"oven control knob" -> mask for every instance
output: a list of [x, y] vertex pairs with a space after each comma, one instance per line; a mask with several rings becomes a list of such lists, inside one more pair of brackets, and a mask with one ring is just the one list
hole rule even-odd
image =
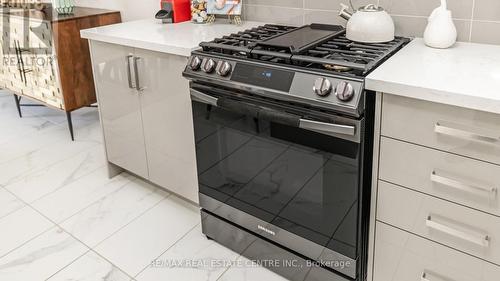
[[195, 56], [191, 58], [191, 60], [189, 65], [191, 69], [191, 70], [196, 71], [200, 69], [202, 62], [202, 61], [199, 57]]
[[216, 64], [216, 62], [212, 59], [205, 59], [203, 64], [202, 67], [203, 71], [206, 73], [211, 73], [215, 70]]
[[343, 81], [341, 81], [337, 86], [335, 92], [335, 94], [339, 100], [346, 102], [351, 100], [354, 96], [355, 95], [355, 91], [353, 87], [350, 83]]
[[224, 62], [220, 61], [218, 65], [216, 70], [217, 74], [224, 77], [224, 76], [228, 76], [231, 72], [232, 68], [231, 64], [228, 62]]
[[330, 81], [326, 78], [317, 78], [314, 84], [313, 91], [319, 96], [323, 97], [327, 96], [331, 93], [332, 89], [332, 85]]

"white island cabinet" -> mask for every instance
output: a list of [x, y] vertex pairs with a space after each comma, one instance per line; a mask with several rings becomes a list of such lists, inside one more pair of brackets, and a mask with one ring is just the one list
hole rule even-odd
[[108, 161], [133, 173], [197, 203], [197, 181], [193, 130], [188, 81], [182, 77], [182, 71], [188, 62], [186, 57], [150, 51], [101, 42], [92, 41], [91, 46], [95, 80], [99, 103]]
[[82, 38], [89, 39], [94, 77], [110, 175], [114, 176], [123, 169], [177, 194], [193, 202], [198, 203], [198, 189], [193, 123], [188, 80], [181, 76], [192, 51], [198, 48], [199, 43], [257, 26], [263, 23], [247, 22], [240, 26], [221, 23], [209, 25], [199, 25], [188, 22], [177, 24], [161, 24], [153, 20], [142, 20], [81, 31]]
[[460, 43], [448, 50], [428, 49], [421, 39], [416, 39], [368, 76], [366, 87], [377, 92], [374, 175], [373, 179], [369, 269], [369, 281], [496, 281], [500, 280], [500, 94], [500, 46]]

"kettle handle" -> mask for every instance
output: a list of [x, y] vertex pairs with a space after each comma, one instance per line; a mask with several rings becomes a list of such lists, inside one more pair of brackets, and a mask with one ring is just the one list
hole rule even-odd
[[339, 16], [348, 21], [352, 16], [354, 14], [349, 11], [349, 6], [345, 5], [346, 4], [341, 3], [341, 9], [339, 11]]

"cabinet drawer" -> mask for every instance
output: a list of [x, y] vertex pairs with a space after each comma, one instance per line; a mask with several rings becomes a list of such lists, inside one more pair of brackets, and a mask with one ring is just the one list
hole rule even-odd
[[470, 254], [500, 265], [500, 218], [475, 210], [391, 184], [379, 180], [377, 214], [377, 219], [388, 224]]
[[495, 215], [500, 216], [500, 202], [497, 189], [500, 188], [500, 166], [472, 159], [391, 139], [382, 136], [380, 150], [379, 178], [386, 181], [400, 185], [473, 208]]
[[382, 135], [466, 156], [494, 163], [500, 164], [500, 115], [477, 111], [451, 106], [405, 98], [386, 94], [383, 99], [382, 128]]
[[500, 267], [452, 249], [430, 241], [409, 233], [378, 222], [376, 226], [376, 231], [374, 275], [373, 281], [490, 281], [498, 281], [500, 277]]

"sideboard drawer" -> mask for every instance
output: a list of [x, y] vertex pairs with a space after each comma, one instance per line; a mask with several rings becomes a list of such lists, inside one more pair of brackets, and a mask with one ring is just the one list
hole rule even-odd
[[387, 225], [383, 223], [378, 222], [376, 226], [376, 232], [374, 274], [373, 281], [490, 281], [496, 281], [500, 280], [500, 267], [460, 252]]
[[498, 193], [500, 186], [500, 166], [424, 147], [388, 138], [382, 136], [380, 148], [379, 178], [383, 180], [444, 199], [477, 209], [500, 217], [500, 201]]
[[500, 115], [434, 103], [390, 95], [384, 95], [383, 100], [382, 126], [381, 134], [385, 136], [458, 154], [493, 163], [500, 164]]
[[388, 224], [448, 246], [470, 254], [496, 264], [500, 266], [500, 218], [443, 200], [381, 181], [379, 181], [378, 190], [377, 219]]

